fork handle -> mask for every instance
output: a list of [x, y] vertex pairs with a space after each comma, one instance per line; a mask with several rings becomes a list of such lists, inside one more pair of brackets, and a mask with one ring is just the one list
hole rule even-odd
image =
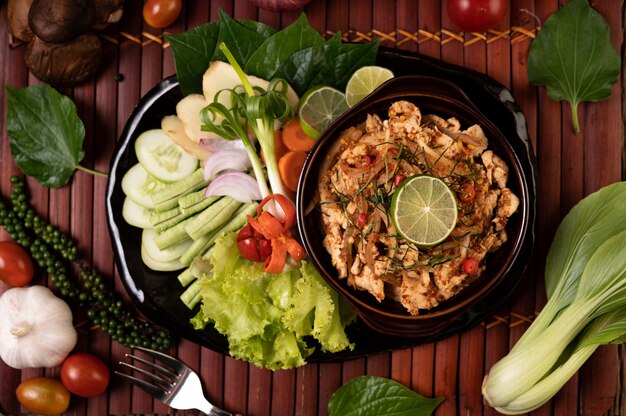
[[198, 403], [197, 410], [199, 410], [208, 416], [233, 416], [231, 413], [227, 412], [216, 407], [207, 401], [205, 400], [200, 403]]

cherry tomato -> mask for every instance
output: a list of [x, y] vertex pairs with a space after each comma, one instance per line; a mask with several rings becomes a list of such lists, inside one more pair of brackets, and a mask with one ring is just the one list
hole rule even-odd
[[255, 262], [264, 262], [270, 255], [272, 250], [270, 241], [266, 239], [252, 228], [251, 224], [246, 224], [239, 232], [237, 236], [237, 247], [240, 254], [246, 259]]
[[458, 188], [457, 192], [458, 198], [461, 202], [465, 203], [469, 203], [473, 201], [475, 197], [476, 193], [475, 189], [472, 184], [468, 183], [464, 183]]
[[62, 414], [68, 409], [70, 400], [70, 393], [66, 387], [58, 380], [46, 377], [34, 377], [23, 382], [16, 388], [16, 395], [19, 402], [27, 409], [31, 412], [36, 414], [51, 415]]
[[21, 287], [27, 285], [32, 279], [34, 275], [34, 267], [30, 256], [27, 251], [22, 248], [19, 244], [11, 241], [2, 241], [0, 244], [0, 279], [12, 287]]
[[182, 9], [182, 0], [148, 0], [144, 3], [143, 12], [143, 17], [146, 23], [152, 27], [158, 29], [167, 27], [174, 23], [180, 14]]
[[483, 32], [493, 28], [501, 22], [509, 7], [509, 0], [448, 0], [447, 5], [447, 11], [450, 18], [461, 30], [468, 32]]
[[102, 394], [107, 388], [109, 383], [110, 375], [108, 367], [98, 358], [90, 354], [82, 353], [77, 353], [66, 358], [61, 367], [60, 374], [61, 380], [63, 384], [70, 392], [82, 397], [93, 397]]
[[477, 273], [479, 268], [479, 261], [473, 258], [467, 258], [464, 260], [463, 267], [463, 272], [469, 275], [471, 275]]

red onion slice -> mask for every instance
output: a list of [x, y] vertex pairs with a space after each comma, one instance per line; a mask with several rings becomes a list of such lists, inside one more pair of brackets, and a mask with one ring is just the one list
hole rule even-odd
[[212, 138], [208, 139], [204, 138], [206, 139], [201, 139], [199, 143], [202, 148], [212, 153], [219, 152], [225, 150], [235, 150], [240, 149], [245, 150], [244, 143], [240, 140], [228, 140], [221, 138]]
[[211, 181], [218, 173], [226, 171], [246, 171], [251, 167], [251, 163], [246, 151], [242, 149], [234, 149], [232, 150], [224, 150], [213, 153], [206, 161], [204, 167], [204, 178]]
[[205, 192], [205, 196], [229, 196], [238, 201], [244, 203], [250, 203], [255, 200], [261, 200], [262, 198], [260, 190], [257, 181], [248, 174], [241, 172], [229, 172], [221, 174], [210, 183]]

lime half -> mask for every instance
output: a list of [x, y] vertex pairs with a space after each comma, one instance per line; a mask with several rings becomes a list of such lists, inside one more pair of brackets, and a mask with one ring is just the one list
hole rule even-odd
[[301, 99], [298, 114], [301, 126], [305, 134], [315, 139], [319, 138], [323, 131], [348, 109], [344, 93], [327, 86], [318, 86], [308, 90]]
[[386, 81], [393, 78], [394, 74], [389, 69], [377, 66], [366, 66], [360, 68], [352, 75], [347, 84], [346, 89], [346, 101], [349, 106], [352, 107], [379, 86]]
[[395, 191], [392, 198], [391, 207], [392, 219], [398, 233], [408, 241], [421, 246], [430, 246], [438, 244], [448, 237], [456, 225], [458, 212], [455, 196], [445, 182], [435, 177], [424, 175], [418, 175], [405, 179]]

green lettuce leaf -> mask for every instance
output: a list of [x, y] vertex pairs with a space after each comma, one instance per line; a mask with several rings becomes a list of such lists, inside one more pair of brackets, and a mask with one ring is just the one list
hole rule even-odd
[[549, 97], [554, 100], [570, 102], [575, 133], [580, 131], [577, 110], [578, 104], [585, 101], [601, 101], [610, 96], [621, 67], [619, 55], [611, 43], [609, 26], [602, 16], [590, 7], [587, 0], [573, 0], [548, 17], [531, 45], [528, 60], [528, 77], [530, 82], [536, 85], [546, 85]]
[[250, 362], [258, 366], [274, 370], [297, 367], [306, 364], [305, 360], [314, 350], [314, 346], [307, 344], [307, 338], [316, 337], [324, 351], [338, 351], [352, 347], [344, 331], [345, 326], [354, 319], [354, 311], [341, 304], [336, 293], [331, 290], [311, 265], [304, 262], [300, 269], [294, 269], [275, 275], [264, 273], [262, 264], [247, 261], [240, 256], [236, 244], [236, 232], [221, 237], [216, 241], [211, 262], [213, 266], [212, 275], [201, 275], [199, 284], [202, 297], [201, 309], [191, 321], [195, 329], [202, 329], [208, 324], [214, 325], [215, 329], [228, 338], [229, 352], [233, 357]]
[[82, 146], [85, 136], [85, 128], [77, 113], [76, 107], [70, 98], [62, 95], [46, 83], [23, 88], [6, 87], [8, 98], [8, 105], [6, 123], [11, 152], [18, 166], [26, 175], [31, 176], [46, 187], [55, 188], [60, 187], [68, 183], [76, 169], [83, 168], [78, 164], [84, 157]]
[[436, 408], [444, 399], [443, 397], [429, 399], [392, 380], [376, 376], [359, 376], [350, 380], [336, 391], [332, 396], [328, 404], [328, 412], [330, 416], [374, 416], [383, 415], [406, 416], [427, 416], [432, 414]]

